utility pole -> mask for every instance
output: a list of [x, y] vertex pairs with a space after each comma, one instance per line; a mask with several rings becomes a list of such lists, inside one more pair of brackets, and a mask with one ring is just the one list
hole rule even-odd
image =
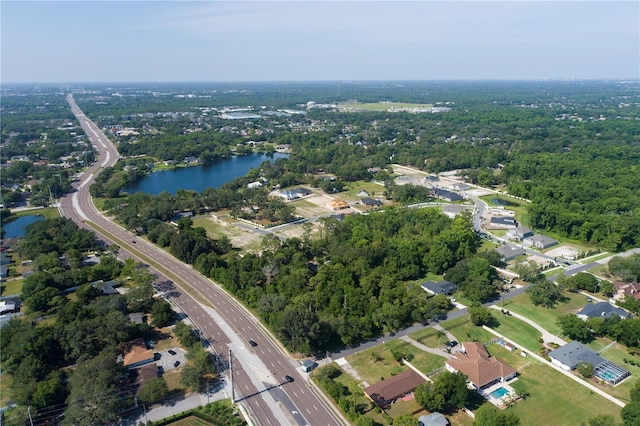
[[235, 403], [235, 399], [233, 381], [233, 375], [232, 356], [232, 352], [230, 348], [229, 351], [229, 366], [230, 372], [231, 392], [231, 397], [232, 403]]

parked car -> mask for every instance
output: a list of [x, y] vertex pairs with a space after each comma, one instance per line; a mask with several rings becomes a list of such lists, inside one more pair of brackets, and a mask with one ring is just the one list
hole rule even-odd
[[180, 365], [180, 361], [175, 361], [173, 365], [174, 367], [178, 367]]
[[456, 341], [449, 341], [447, 344], [448, 347], [451, 348], [452, 348], [458, 345], [458, 342]]
[[177, 353], [173, 350], [168, 350], [168, 353], [172, 355], [176, 355]]

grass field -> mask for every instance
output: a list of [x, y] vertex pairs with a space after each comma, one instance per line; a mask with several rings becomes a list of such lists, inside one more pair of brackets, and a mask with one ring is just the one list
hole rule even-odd
[[528, 295], [523, 294], [510, 299], [505, 302], [504, 308], [524, 316], [533, 321], [551, 333], [561, 335], [561, 329], [556, 323], [556, 319], [562, 315], [579, 311], [587, 303], [586, 298], [583, 294], [563, 292], [567, 298], [567, 302], [559, 303], [554, 309], [550, 309], [540, 306], [536, 306], [531, 303]]
[[541, 333], [532, 326], [521, 320], [512, 316], [503, 315], [498, 311], [492, 312], [499, 322], [500, 326], [492, 328], [497, 332], [533, 352], [537, 352], [540, 347], [538, 340], [541, 335]]
[[4, 407], [11, 400], [9, 392], [9, 387], [12, 381], [12, 377], [6, 374], [0, 374], [0, 407]]
[[224, 236], [228, 237], [234, 247], [250, 251], [254, 251], [258, 249], [262, 240], [262, 235], [256, 233], [245, 231], [235, 226], [229, 221], [223, 219], [217, 220], [213, 217], [207, 216], [199, 216], [193, 218], [193, 226], [204, 228], [208, 236], [214, 239], [218, 239]]
[[354, 182], [347, 182], [345, 185], [345, 192], [350, 196], [358, 198], [356, 194], [362, 190], [366, 190], [370, 195], [372, 197], [382, 197], [385, 190], [384, 186], [378, 184], [372, 181], [358, 181]]
[[470, 322], [468, 314], [467, 316], [462, 317], [440, 323], [442, 327], [454, 335], [459, 342], [470, 341], [485, 343], [496, 337], [494, 335], [480, 327], [474, 325]]
[[189, 417], [169, 423], [172, 426], [215, 426], [214, 424], [206, 421], [194, 416], [189, 416]]
[[19, 278], [20, 279], [15, 279], [8, 281], [3, 282], [0, 288], [1, 289], [0, 294], [1, 296], [16, 294], [21, 292], [23, 279]]

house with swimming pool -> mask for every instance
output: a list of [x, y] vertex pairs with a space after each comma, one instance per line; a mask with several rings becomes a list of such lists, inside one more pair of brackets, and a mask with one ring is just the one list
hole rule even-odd
[[516, 370], [494, 357], [490, 355], [483, 344], [476, 342], [463, 342], [461, 351], [454, 353], [452, 358], [446, 361], [445, 368], [452, 373], [459, 372], [464, 374], [468, 377], [468, 381], [475, 389], [479, 391], [487, 389], [496, 384], [507, 382], [516, 376]]
[[582, 361], [591, 364], [594, 370], [594, 376], [604, 381], [608, 384], [614, 386], [630, 376], [630, 372], [614, 363], [601, 357], [595, 352], [578, 341], [571, 341], [548, 354], [552, 363], [567, 371], [575, 370]]

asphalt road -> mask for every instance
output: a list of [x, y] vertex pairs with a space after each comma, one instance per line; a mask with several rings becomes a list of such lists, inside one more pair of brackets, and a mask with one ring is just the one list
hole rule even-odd
[[[105, 218], [94, 206], [89, 192], [89, 188], [100, 169], [114, 165], [119, 156], [115, 147], [96, 125], [85, 116], [75, 103], [71, 94], [66, 98], [71, 109], [99, 153], [99, 160], [86, 171], [76, 186], [77, 190], [60, 199], [60, 212], [83, 227], [93, 230], [106, 241], [119, 246], [118, 257], [132, 259], [150, 265], [150, 270], [158, 276], [157, 289], [163, 292], [166, 298], [179, 307], [188, 317], [220, 359], [222, 365], [228, 365], [229, 337], [192, 295], [212, 306], [243, 342], [252, 339], [258, 343], [255, 353], [273, 376], [282, 381], [287, 373], [297, 380], [282, 386], [287, 392], [269, 392], [265, 395], [264, 389], [251, 368], [234, 359], [233, 370], [235, 396], [245, 407], [256, 424], [263, 425], [276, 425], [287, 424], [338, 425], [346, 423], [314, 390], [297, 372], [296, 364], [279, 344], [261, 325], [255, 317], [217, 285], [177, 259]], [[283, 411], [273, 404], [274, 399], [282, 402], [288, 411], [295, 412], [295, 416], [283, 416]], [[191, 290], [187, 294], [187, 285]]]

